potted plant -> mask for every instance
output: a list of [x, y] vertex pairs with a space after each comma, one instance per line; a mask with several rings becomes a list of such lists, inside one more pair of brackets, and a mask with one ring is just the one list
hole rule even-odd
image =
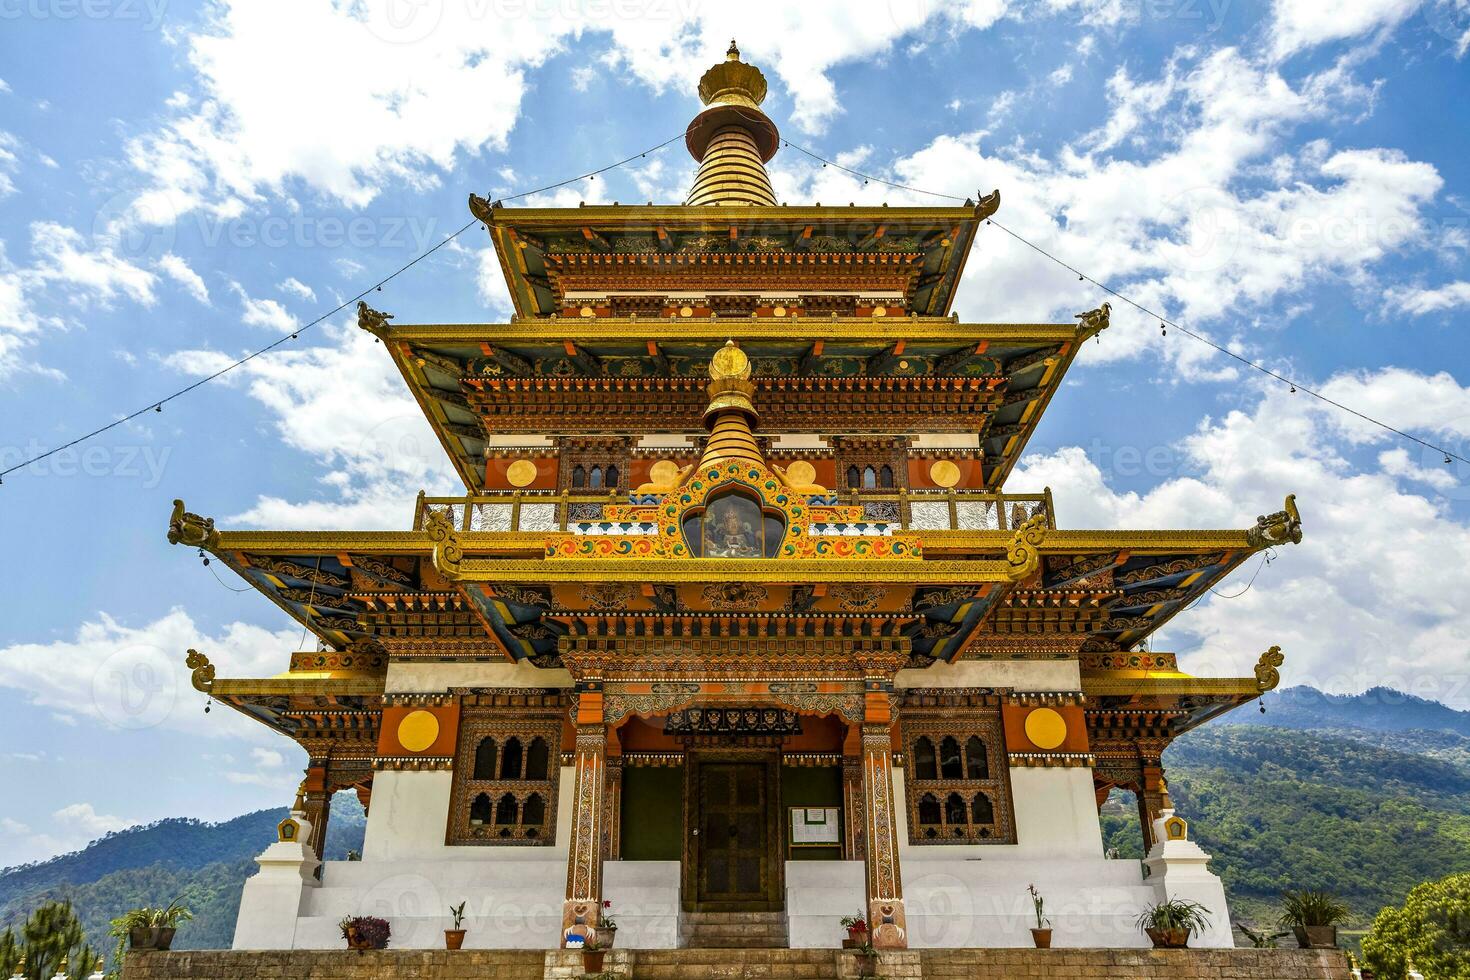
[[462, 901], [458, 906], [451, 906], [449, 910], [453, 918], [454, 923], [452, 928], [445, 931], [446, 950], [461, 950], [465, 935], [465, 931], [462, 927], [466, 902]]
[[1335, 948], [1336, 944], [1338, 923], [1346, 919], [1350, 913], [1350, 909], [1331, 894], [1320, 890], [1288, 891], [1283, 893], [1282, 913], [1278, 921], [1279, 925], [1293, 932], [1301, 949]]
[[842, 917], [840, 921], [841, 926], [847, 931], [848, 937], [843, 945], [848, 948], [857, 948], [867, 944], [869, 931], [865, 914], [860, 911], [855, 915]]
[[1289, 931], [1271, 932], [1264, 930], [1257, 931], [1245, 923], [1236, 922], [1236, 927], [1250, 942], [1252, 948], [1260, 949], [1277, 948], [1277, 940], [1291, 934]]
[[600, 909], [597, 927], [597, 936], [600, 945], [605, 948], [610, 948], [614, 945], [617, 929], [617, 925], [611, 912], [611, 900], [604, 900]]
[[167, 906], [160, 908], [146, 906], [134, 909], [111, 921], [111, 933], [118, 938], [120, 948], [124, 936], [130, 949], [169, 951], [179, 923], [192, 920], [192, 912], [176, 899]]
[[582, 948], [582, 956], [584, 973], [591, 974], [597, 974], [603, 972], [603, 965], [606, 954], [606, 946], [594, 935], [586, 939]]
[[865, 939], [856, 949], [856, 966], [859, 977], [875, 977], [877, 962], [877, 952], [870, 942]]
[[1137, 921], [1138, 926], [1148, 935], [1155, 948], [1186, 948], [1191, 934], [1201, 932], [1208, 927], [1208, 910], [1197, 903], [1184, 900], [1166, 900], [1146, 908]]
[[347, 942], [349, 948], [360, 952], [369, 949], [384, 949], [388, 947], [391, 930], [389, 924], [385, 919], [369, 916], [348, 916], [343, 918], [339, 924], [343, 937]]
[[1034, 944], [1037, 949], [1049, 949], [1051, 945], [1052, 931], [1048, 920], [1044, 915], [1044, 899], [1039, 893], [1033, 884], [1027, 886], [1033, 906], [1037, 925], [1031, 929]]

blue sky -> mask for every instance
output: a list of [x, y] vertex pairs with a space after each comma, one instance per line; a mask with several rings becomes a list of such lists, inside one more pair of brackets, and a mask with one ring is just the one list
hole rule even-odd
[[[392, 3], [0, 0], [0, 452], [4, 466], [134, 409], [331, 308], [467, 221], [467, 192], [500, 196], [595, 168], [678, 134], [698, 107], [692, 83], [734, 36], [772, 82], [765, 108], [790, 139], [852, 166], [919, 187], [963, 195], [1000, 187], [1007, 226], [1212, 338], [1421, 436], [1469, 456], [1470, 170], [1470, 0], [1085, 0], [764, 4], [658, 0], [396, 0]], [[6, 478], [0, 492], [6, 562], [0, 641], [0, 865], [42, 857], [130, 823], [179, 814], [216, 818], [289, 800], [302, 754], [223, 709], [206, 716], [181, 664], [187, 646], [206, 650], [226, 677], [278, 673], [302, 634], [267, 602], [163, 538], [173, 497], [231, 527], [406, 527], [417, 490], [451, 491], [454, 479], [382, 350], [340, 315], [273, 355], [77, 450]], [[1114, 303], [1114, 325], [1079, 360], [1009, 487], [1053, 487], [1063, 527], [1244, 527], [1297, 491], [1308, 539], [1264, 567], [1245, 594], [1202, 602], [1157, 638], [1197, 673], [1241, 673], [1273, 642], [1287, 651], [1287, 680], [1355, 691], [1378, 682], [1470, 707], [1462, 597], [1470, 588], [1470, 471], [1285, 390]], [[955, 307], [966, 321], [1066, 320], [1106, 298], [990, 228], [980, 235]], [[483, 230], [474, 228], [372, 301], [405, 322], [502, 321], [509, 310]], [[681, 200], [694, 166], [678, 142], [627, 169], [534, 198], [542, 204]], [[786, 149], [770, 165], [785, 201], [928, 203], [930, 198], [862, 183]], [[1234, 596], [1257, 570], [1253, 563], [1219, 591]]]

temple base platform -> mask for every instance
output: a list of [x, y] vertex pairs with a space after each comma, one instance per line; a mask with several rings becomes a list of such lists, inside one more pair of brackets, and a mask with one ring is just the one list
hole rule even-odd
[[[1339, 980], [1351, 978], [1347, 958], [1341, 951], [1274, 949], [1137, 950], [1077, 949], [942, 949], [880, 952], [877, 973], [893, 980], [1013, 980], [1045, 976], [1054, 980]], [[389, 950], [358, 953], [343, 950], [139, 952], [127, 954], [122, 980], [268, 980], [290, 977], [302, 980], [386, 980], [407, 977], [434, 980], [561, 980], [583, 976], [581, 954], [575, 951], [499, 950]], [[603, 969], [630, 980], [676, 980], [715, 976], [729, 980], [785, 978], [846, 980], [859, 976], [855, 955], [846, 951], [746, 949], [611, 950]]]

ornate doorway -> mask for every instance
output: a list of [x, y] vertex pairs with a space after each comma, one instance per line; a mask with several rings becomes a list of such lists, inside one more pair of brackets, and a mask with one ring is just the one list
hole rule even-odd
[[776, 911], [782, 907], [781, 825], [779, 819], [779, 753], [772, 751], [689, 752], [686, 768], [687, 837], [684, 867], [684, 902], [689, 911]]

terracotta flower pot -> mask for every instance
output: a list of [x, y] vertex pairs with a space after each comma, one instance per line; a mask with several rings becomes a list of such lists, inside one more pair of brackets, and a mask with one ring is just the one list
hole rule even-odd
[[1187, 948], [1190, 932], [1186, 929], [1161, 929], [1149, 928], [1145, 930], [1155, 948], [1174, 949]]
[[1051, 949], [1052, 928], [1032, 928], [1031, 931], [1035, 948], [1042, 949]]
[[610, 949], [615, 942], [617, 927], [607, 927], [605, 926], [598, 929], [598, 938], [602, 945]]
[[858, 953], [855, 957], [855, 961], [859, 977], [870, 977], [875, 975], [877, 966], [877, 957], [876, 953]]
[[370, 948], [372, 944], [370, 939], [361, 935], [359, 929], [355, 926], [348, 926], [346, 938], [349, 949], [355, 950], [361, 952]]
[[1335, 948], [1337, 944], [1337, 926], [1298, 926], [1293, 928], [1293, 932], [1301, 949], [1328, 949]]
[[445, 939], [446, 949], [453, 950], [457, 950], [461, 949], [467, 931], [463, 929], [455, 929], [453, 930], [445, 930]]
[[584, 972], [591, 974], [601, 973], [604, 967], [605, 949], [590, 950], [584, 949], [582, 955]]

